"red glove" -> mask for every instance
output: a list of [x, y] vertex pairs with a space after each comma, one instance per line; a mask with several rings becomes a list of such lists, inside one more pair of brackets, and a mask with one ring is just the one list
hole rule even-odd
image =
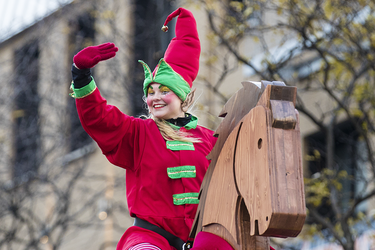
[[96, 46], [91, 46], [84, 49], [79, 52], [73, 57], [73, 61], [77, 68], [82, 69], [86, 69], [94, 67], [98, 62], [109, 59], [115, 56], [118, 49], [113, 43], [106, 43]]

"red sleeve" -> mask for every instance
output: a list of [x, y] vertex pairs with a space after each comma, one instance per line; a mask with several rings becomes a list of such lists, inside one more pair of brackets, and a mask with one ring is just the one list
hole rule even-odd
[[97, 88], [93, 93], [83, 98], [76, 99], [77, 111], [82, 125], [85, 130], [97, 143], [110, 162], [118, 166], [128, 169], [133, 169], [137, 167], [140, 157], [142, 153], [145, 140], [144, 122], [140, 119], [129, 116], [121, 112], [117, 107], [107, 104], [107, 102], [100, 94], [99, 90]]

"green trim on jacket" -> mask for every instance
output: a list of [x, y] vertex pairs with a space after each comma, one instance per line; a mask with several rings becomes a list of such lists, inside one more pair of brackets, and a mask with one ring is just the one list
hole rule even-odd
[[73, 92], [69, 94], [72, 97], [77, 99], [79, 98], [83, 98], [91, 94], [95, 91], [96, 87], [96, 84], [93, 78], [92, 78], [91, 82], [87, 85], [81, 88], [74, 88], [74, 84], [73, 81], [70, 88]]

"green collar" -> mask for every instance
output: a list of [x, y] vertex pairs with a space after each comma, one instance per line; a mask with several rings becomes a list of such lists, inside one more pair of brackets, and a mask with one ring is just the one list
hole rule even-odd
[[[198, 118], [192, 115], [191, 118], [190, 122], [185, 125], [184, 128], [188, 130], [193, 129], [195, 129], [197, 126], [198, 122]], [[173, 128], [177, 130], [181, 129], [180, 128], [180, 127], [168, 122], [169, 125]]]

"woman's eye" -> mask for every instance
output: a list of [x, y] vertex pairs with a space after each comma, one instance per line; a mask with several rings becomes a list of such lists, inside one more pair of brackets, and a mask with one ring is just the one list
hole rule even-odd
[[160, 92], [165, 95], [166, 94], [167, 94], [171, 91], [168, 87], [164, 86], [163, 86], [161, 87], [160, 88]]
[[148, 88], [148, 92], [147, 90], [148, 95], [153, 95], [155, 92], [152, 90], [154, 89]]

